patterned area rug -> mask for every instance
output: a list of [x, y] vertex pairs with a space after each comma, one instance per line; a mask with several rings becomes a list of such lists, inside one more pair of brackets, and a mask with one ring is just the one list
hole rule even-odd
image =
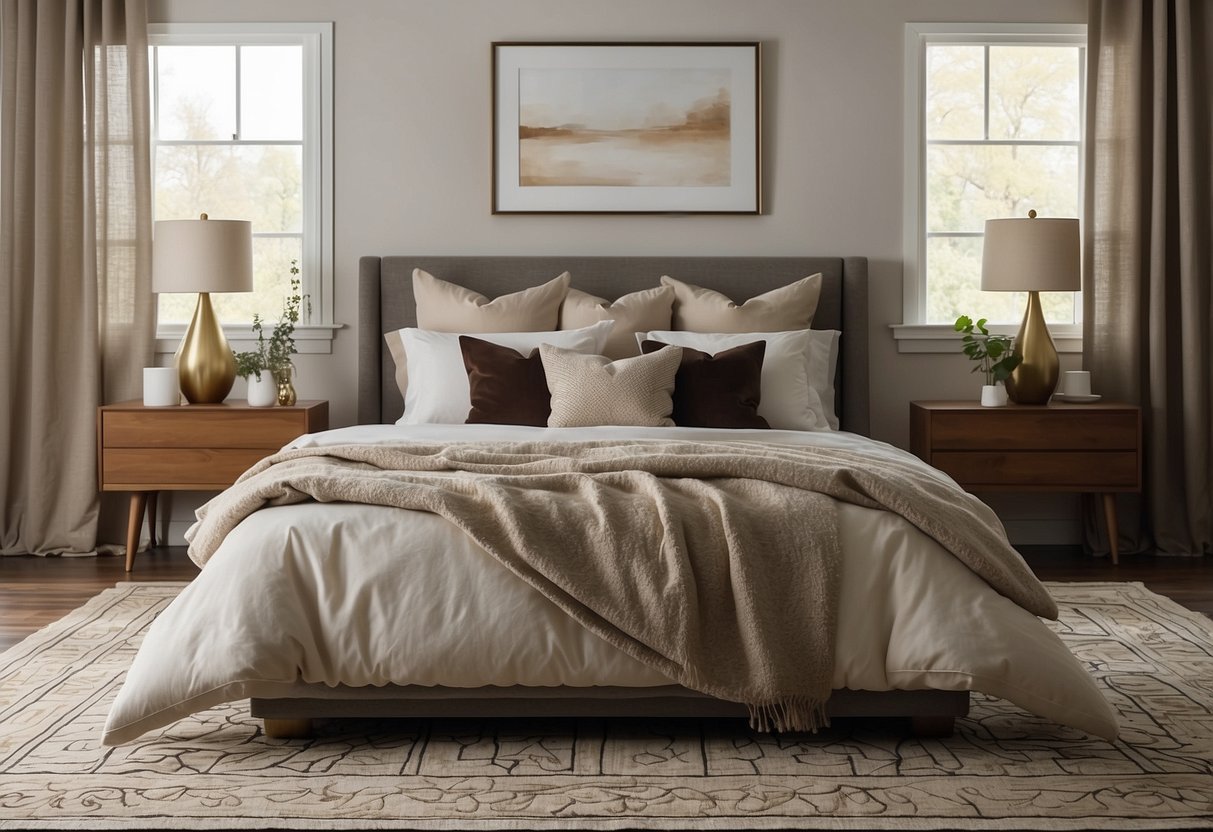
[[754, 735], [738, 722], [695, 720], [412, 721], [328, 723], [314, 741], [267, 740], [242, 703], [206, 711], [128, 746], [110, 750], [97, 744], [105, 715], [146, 626], [177, 593], [181, 584], [121, 584], [0, 656], [0, 828], [56, 829], [166, 828], [419, 829], [1140, 829], [1213, 828], [1213, 623], [1134, 583], [1049, 584], [1063, 610], [1057, 630], [1097, 677], [1122, 718], [1122, 739], [1113, 745], [1032, 717], [1003, 701], [975, 694], [972, 713], [949, 739], [911, 740], [897, 722], [844, 722], [818, 735]]

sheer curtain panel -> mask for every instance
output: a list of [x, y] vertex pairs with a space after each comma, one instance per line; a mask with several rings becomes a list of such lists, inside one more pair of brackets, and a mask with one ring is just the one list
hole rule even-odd
[[96, 470], [96, 405], [139, 395], [141, 367], [150, 364], [154, 323], [150, 282], [151, 215], [146, 0], [0, 0], [0, 401], [0, 554], [78, 554], [96, 551], [99, 512]]
[[[1088, 24], [1089, 47], [1085, 215], [1084, 355], [1100, 393], [1142, 405], [1145, 459], [1144, 489], [1136, 523], [1130, 512], [1122, 529], [1122, 550], [1182, 554], [1213, 553], [1213, 313], [1211, 266], [1213, 170], [1213, 3], [1208, 0], [1090, 0]], [[1088, 516], [1088, 541], [1106, 551], [1106, 541], [1098, 539]]]

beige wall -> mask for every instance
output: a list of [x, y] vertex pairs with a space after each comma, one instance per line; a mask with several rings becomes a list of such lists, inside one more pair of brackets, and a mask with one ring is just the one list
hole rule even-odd
[[[421, 0], [151, 0], [151, 21], [334, 21], [335, 314], [347, 327], [337, 335], [332, 355], [300, 358], [300, 395], [330, 398], [335, 426], [355, 420], [357, 258], [364, 254], [536, 253], [619, 254], [802, 254], [865, 255], [870, 257], [873, 436], [903, 446], [908, 436], [908, 401], [918, 398], [976, 398], [976, 382], [961, 355], [899, 355], [888, 326], [901, 320], [902, 65], [904, 23], [983, 21], [1083, 22], [1085, 0]], [[763, 42], [765, 216], [663, 217], [495, 216], [489, 213], [490, 42], [532, 40], [757, 40]], [[1033, 501], [1005, 504], [1004, 517], [1040, 521], [1058, 529], [1074, 527], [1074, 501], [1066, 499], [1059, 506]], [[1076, 356], [1064, 356], [1065, 366], [1076, 366]]]

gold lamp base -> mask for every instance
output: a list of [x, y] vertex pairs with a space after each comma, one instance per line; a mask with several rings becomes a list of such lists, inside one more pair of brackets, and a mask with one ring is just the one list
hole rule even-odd
[[226, 398], [233, 385], [236, 373], [234, 357], [214, 311], [208, 293], [202, 292], [198, 296], [195, 313], [176, 355], [180, 387], [187, 400], [192, 404], [220, 403]]
[[1056, 388], [1060, 369], [1058, 353], [1047, 329], [1038, 291], [1030, 291], [1024, 318], [1015, 342], [1015, 349], [1023, 358], [1022, 362], [1011, 374], [1004, 384], [1009, 398], [1019, 404], [1047, 404]]

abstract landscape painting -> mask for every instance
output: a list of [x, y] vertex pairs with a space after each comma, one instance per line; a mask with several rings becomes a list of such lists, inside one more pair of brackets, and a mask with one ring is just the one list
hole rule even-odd
[[760, 213], [760, 53], [758, 43], [666, 43], [662, 44], [576, 43], [497, 43], [493, 45], [493, 213]]
[[520, 184], [524, 186], [728, 186], [731, 175], [730, 132], [730, 72], [726, 69], [542, 69], [524, 69], [519, 75], [519, 128]]

